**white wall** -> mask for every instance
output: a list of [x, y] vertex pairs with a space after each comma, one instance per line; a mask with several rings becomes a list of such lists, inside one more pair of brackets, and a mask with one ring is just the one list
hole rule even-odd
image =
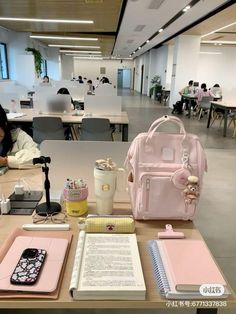
[[223, 98], [227, 98], [229, 96], [234, 96], [235, 99], [236, 97], [236, 47], [225, 47], [205, 46], [201, 45], [201, 52], [219, 52], [222, 54], [200, 54], [197, 78], [200, 83], [206, 83], [209, 88], [218, 83], [222, 87], [223, 93]]
[[74, 75], [75, 77], [74, 70], [74, 65], [73, 58], [69, 56], [64, 55], [66, 54], [61, 54], [61, 79], [64, 80], [71, 80]]
[[21, 84], [30, 88], [40, 79], [36, 78], [34, 65], [32, 62], [32, 55], [26, 52], [25, 49], [28, 47], [32, 47], [39, 50], [43, 58], [47, 59], [48, 67], [48, 74], [50, 78], [56, 79], [60, 79], [60, 73], [58, 55], [58, 49], [48, 47], [37, 40], [32, 39], [29, 37], [30, 33], [24, 32], [16, 32], [0, 28], [0, 41], [7, 44], [9, 74], [11, 80], [17, 81], [17, 83]]
[[146, 95], [148, 94], [149, 78], [149, 66], [150, 54], [149, 52], [144, 55], [144, 68], [143, 85], [143, 94]]
[[168, 55], [167, 60], [166, 75], [166, 79], [165, 86], [164, 84], [162, 85], [166, 88], [164, 89], [170, 90], [171, 85], [171, 81], [173, 66], [173, 60], [174, 46], [172, 45], [168, 45]]
[[[133, 61], [125, 60], [121, 63], [120, 60], [88, 60], [74, 59], [74, 74], [76, 77], [79, 75], [88, 79], [95, 80], [97, 76], [98, 77], [107, 76], [110, 81], [113, 85], [117, 86], [117, 81], [118, 69], [132, 69], [133, 67]], [[100, 67], [105, 67], [106, 69], [106, 74], [100, 74]], [[65, 77], [62, 78], [65, 79]], [[63, 66], [64, 68], [64, 63]]]
[[[144, 65], [143, 89], [143, 94], [149, 95], [149, 90], [152, 86], [151, 81], [155, 75], [159, 75], [161, 78], [161, 83], [163, 87], [169, 87], [170, 85], [172, 68], [173, 52], [173, 48], [165, 45], [157, 49], [152, 49], [148, 52], [141, 56], [135, 59], [135, 68], [136, 72], [135, 81], [135, 90], [140, 92], [141, 80], [141, 66]], [[168, 77], [167, 75], [168, 72]]]
[[[134, 90], [138, 91], [139, 93], [141, 90], [141, 68], [142, 66], [145, 62], [145, 55], [142, 55], [142, 56], [135, 58], [134, 62], [135, 70], [135, 77]], [[144, 69], [144, 74], [145, 72], [145, 67]]]

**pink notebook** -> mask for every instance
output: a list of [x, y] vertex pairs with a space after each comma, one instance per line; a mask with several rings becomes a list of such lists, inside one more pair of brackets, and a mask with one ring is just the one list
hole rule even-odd
[[[17, 236], [5, 256], [1, 262], [0, 267], [0, 290], [9, 291], [28, 291], [34, 293], [50, 293], [56, 290], [59, 281], [60, 275], [66, 254], [68, 245], [69, 243], [67, 239], [57, 238], [34, 237], [28, 236]], [[47, 255], [41, 272], [38, 281], [33, 285], [15, 285], [10, 283], [10, 278], [20, 257], [22, 253], [26, 248], [32, 248], [43, 249], [47, 251]]]
[[173, 239], [171, 240], [158, 240], [158, 245], [161, 249], [162, 254], [162, 259], [165, 267], [170, 273], [170, 275], [177, 291], [198, 291], [200, 286], [203, 284], [220, 284], [226, 287], [226, 283], [218, 267], [214, 261], [205, 243], [201, 240], [193, 240]]

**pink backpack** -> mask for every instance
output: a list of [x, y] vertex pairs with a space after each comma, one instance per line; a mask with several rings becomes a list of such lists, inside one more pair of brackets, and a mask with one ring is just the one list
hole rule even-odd
[[[137, 219], [178, 219], [189, 220], [193, 219], [195, 213], [202, 184], [203, 175], [206, 170], [207, 166], [205, 154], [199, 140], [198, 136], [191, 134], [186, 134], [184, 126], [181, 120], [176, 117], [170, 116], [165, 116], [154, 121], [147, 133], [141, 133], [134, 139], [130, 146], [125, 163], [126, 168], [128, 171], [128, 188], [134, 217]], [[156, 132], [159, 127], [167, 122], [177, 124], [180, 129], [179, 133]]]

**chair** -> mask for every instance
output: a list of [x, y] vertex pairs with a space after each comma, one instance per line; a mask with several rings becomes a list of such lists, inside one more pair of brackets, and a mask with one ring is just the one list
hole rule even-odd
[[104, 141], [112, 141], [114, 140], [113, 135], [114, 130], [110, 126], [110, 120], [105, 118], [83, 118], [82, 121], [81, 127], [79, 131], [80, 135], [80, 140]]
[[43, 140], [65, 140], [65, 131], [63, 127], [62, 121], [60, 117], [34, 117], [33, 120], [33, 139], [36, 143], [40, 144]]
[[211, 106], [211, 102], [213, 99], [213, 97], [211, 96], [203, 96], [201, 100], [198, 105], [199, 113], [198, 119], [199, 121], [202, 115], [203, 111], [209, 111]]
[[232, 111], [229, 115], [228, 118], [229, 116], [230, 120], [228, 124], [228, 129], [233, 121], [233, 137], [235, 137], [236, 135], [236, 111]]

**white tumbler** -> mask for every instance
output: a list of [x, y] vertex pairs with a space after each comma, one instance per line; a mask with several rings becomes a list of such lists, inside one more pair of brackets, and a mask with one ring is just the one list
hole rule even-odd
[[96, 168], [94, 168], [95, 188], [96, 204], [97, 210], [97, 214], [102, 215], [110, 215], [112, 214], [113, 206], [113, 200], [114, 196], [117, 186], [117, 172], [121, 170], [124, 174], [124, 169], [120, 168], [112, 170], [104, 170]]

